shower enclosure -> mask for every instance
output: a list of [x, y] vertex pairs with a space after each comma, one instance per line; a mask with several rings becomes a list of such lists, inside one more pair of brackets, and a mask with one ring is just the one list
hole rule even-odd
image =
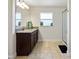
[[67, 9], [65, 9], [62, 13], [62, 39], [67, 46]]

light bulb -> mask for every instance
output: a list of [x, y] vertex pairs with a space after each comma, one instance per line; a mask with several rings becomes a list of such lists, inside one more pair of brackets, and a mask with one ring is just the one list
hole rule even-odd
[[24, 8], [24, 7], [21, 2], [20, 6], [23, 10]]
[[17, 6], [20, 6], [20, 2], [17, 2]]
[[29, 9], [29, 7], [30, 6], [26, 5], [23, 1], [22, 4], [25, 8]]
[[24, 9], [24, 7], [21, 2], [17, 2], [17, 6], [22, 7], [20, 8]]

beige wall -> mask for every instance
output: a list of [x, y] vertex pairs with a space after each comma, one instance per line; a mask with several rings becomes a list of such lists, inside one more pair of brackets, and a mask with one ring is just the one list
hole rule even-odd
[[[46, 8], [48, 7], [32, 7], [30, 11], [31, 16], [31, 20], [32, 20], [34, 26], [39, 26], [39, 42], [40, 40], [45, 41], [58, 40], [62, 40], [62, 11], [66, 8], [60, 8], [56, 7], [58, 8], [54, 7], [55, 8], [51, 7]], [[52, 12], [53, 14], [53, 26], [51, 27], [40, 27], [40, 13], [43, 12]]]

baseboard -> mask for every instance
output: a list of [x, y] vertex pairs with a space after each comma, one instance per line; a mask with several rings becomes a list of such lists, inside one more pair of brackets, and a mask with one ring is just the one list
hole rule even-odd
[[12, 55], [10, 55], [9, 54], [8, 59], [16, 59], [16, 54]]

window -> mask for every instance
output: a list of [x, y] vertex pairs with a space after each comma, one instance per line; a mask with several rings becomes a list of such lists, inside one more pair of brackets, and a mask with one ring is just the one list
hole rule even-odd
[[41, 21], [40, 19], [40, 25], [43, 26], [53, 26], [53, 14], [51, 13], [40, 13], [40, 17]]
[[16, 15], [16, 26], [20, 26], [21, 24], [21, 18], [22, 20], [21, 15], [21, 13], [17, 12]]

